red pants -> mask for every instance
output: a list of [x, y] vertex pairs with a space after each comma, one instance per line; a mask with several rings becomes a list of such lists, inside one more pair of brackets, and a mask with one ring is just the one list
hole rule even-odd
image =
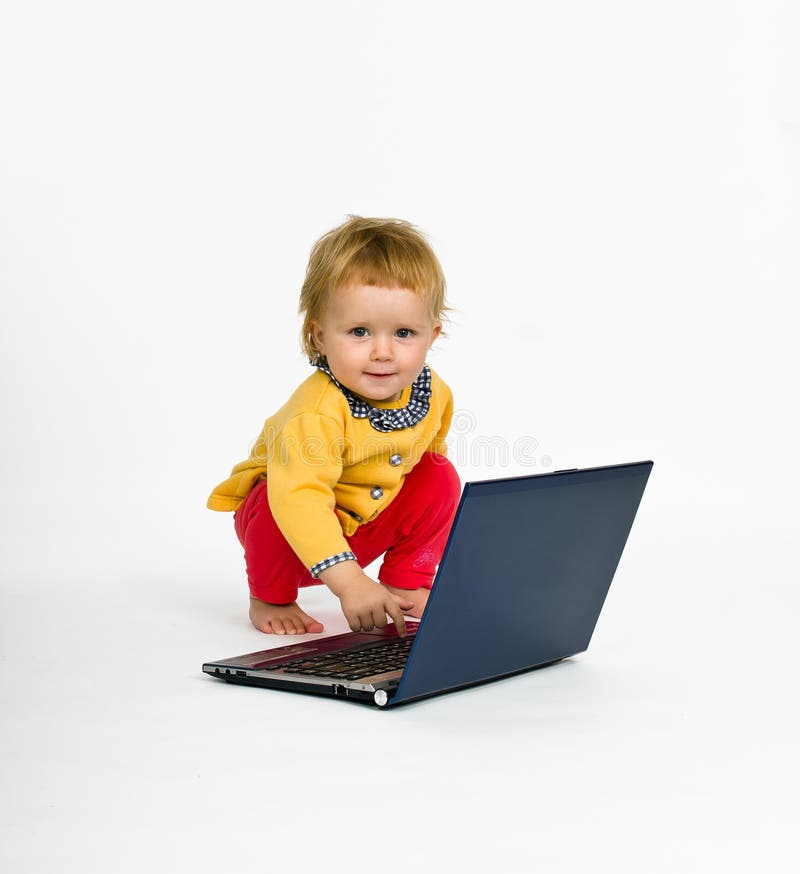
[[[427, 453], [406, 477], [401, 490], [390, 504], [372, 521], [359, 526], [355, 534], [346, 539], [360, 566], [364, 567], [386, 553], [378, 576], [382, 583], [404, 589], [431, 588], [436, 568], [441, 558], [460, 495], [460, 483], [454, 466], [442, 455]], [[235, 532], [244, 548], [248, 581], [252, 597], [274, 604], [287, 604], [296, 600], [299, 587], [321, 584], [320, 580], [313, 578], [289, 545], [273, 518], [268, 501], [266, 479], [252, 489], [234, 515]]]

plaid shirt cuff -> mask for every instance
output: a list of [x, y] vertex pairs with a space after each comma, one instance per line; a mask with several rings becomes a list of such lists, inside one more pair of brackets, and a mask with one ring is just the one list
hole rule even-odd
[[356, 560], [354, 553], [349, 551], [336, 554], [312, 566], [309, 570], [312, 577], [317, 578], [320, 573], [338, 563], [350, 560]]

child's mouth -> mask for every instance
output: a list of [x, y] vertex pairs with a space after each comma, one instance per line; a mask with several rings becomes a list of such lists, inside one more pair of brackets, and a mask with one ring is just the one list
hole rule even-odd
[[368, 377], [379, 379], [386, 379], [391, 377], [395, 375], [394, 373], [379, 373], [365, 372]]

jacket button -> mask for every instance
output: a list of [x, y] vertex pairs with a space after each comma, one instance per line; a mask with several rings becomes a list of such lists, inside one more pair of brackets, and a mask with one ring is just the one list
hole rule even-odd
[[383, 496], [383, 489], [377, 486], [371, 489], [370, 494], [373, 499], [378, 500]]
[[392, 454], [389, 459], [389, 464], [392, 466], [399, 466], [402, 462], [402, 456], [399, 454]]

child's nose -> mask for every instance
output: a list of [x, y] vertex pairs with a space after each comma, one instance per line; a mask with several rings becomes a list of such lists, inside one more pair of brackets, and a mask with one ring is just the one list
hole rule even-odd
[[390, 339], [376, 335], [372, 347], [372, 358], [376, 360], [390, 359], [392, 355], [392, 348]]

